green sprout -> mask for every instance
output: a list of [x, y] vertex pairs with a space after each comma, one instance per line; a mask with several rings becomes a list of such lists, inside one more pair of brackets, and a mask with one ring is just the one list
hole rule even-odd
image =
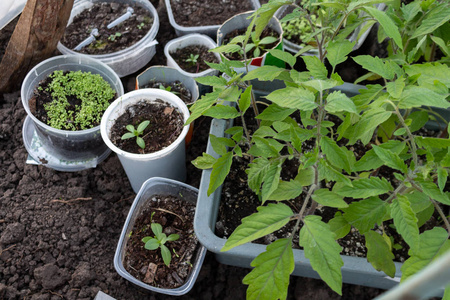
[[116, 38], [121, 37], [122, 34], [119, 32], [114, 33], [116, 34], [112, 34], [108, 37], [108, 41], [109, 40], [114, 42], [116, 39]]
[[268, 36], [261, 39], [256, 38], [254, 33], [253, 31], [251, 35], [252, 41], [252, 43], [248, 43], [245, 47], [245, 51], [246, 53], [250, 51], [250, 50], [254, 48], [253, 55], [253, 57], [259, 57], [264, 50], [266, 45], [272, 44], [273, 43], [277, 41], [277, 38], [272, 36]]
[[164, 90], [165, 90], [172, 93], [176, 95], [180, 94], [179, 92], [173, 91], [172, 92], [172, 87], [170, 86], [165, 87], [164, 85], [160, 84], [159, 87], [159, 89]]
[[199, 57], [198, 53], [197, 55], [195, 55], [191, 53], [190, 56], [184, 61], [189, 63], [193, 66], [195, 66], [197, 63], [197, 61]]
[[137, 27], [140, 31], [145, 25], [145, 23], [143, 22], [139, 24], [138, 23]]
[[155, 237], [144, 237], [141, 241], [145, 243], [144, 248], [150, 250], [155, 250], [161, 247], [161, 253], [164, 263], [169, 267], [171, 260], [171, 253], [165, 244], [168, 241], [174, 241], [178, 240], [180, 236], [177, 234], [171, 234], [168, 236], [162, 232], [162, 226], [157, 223], [152, 223], [151, 226], [152, 231], [155, 235]]
[[126, 129], [130, 132], [125, 133], [121, 138], [123, 140], [132, 138], [136, 137], [136, 142], [139, 147], [143, 149], [145, 148], [145, 141], [140, 136], [147, 127], [151, 121], [145, 120], [138, 125], [137, 129], [132, 125], [131, 124], [126, 126]]

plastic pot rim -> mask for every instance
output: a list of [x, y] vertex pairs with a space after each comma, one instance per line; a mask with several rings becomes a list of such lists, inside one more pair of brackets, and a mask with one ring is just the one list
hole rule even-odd
[[184, 122], [189, 118], [190, 114], [186, 104], [177, 96], [170, 92], [159, 89], [148, 88], [144, 89], [140, 89], [129, 92], [118, 98], [112, 103], [110, 105], [103, 115], [100, 126], [101, 135], [106, 145], [115, 153], [129, 159], [140, 161], [147, 161], [161, 158], [169, 154], [177, 148], [184, 140], [188, 132], [190, 126], [184, 126], [182, 131], [176, 140], [168, 146], [156, 152], [145, 154], [139, 154], [127, 152], [121, 149], [112, 143], [109, 137], [109, 130], [107, 133], [107, 123], [116, 120], [114, 119], [109, 119], [111, 114], [118, 109], [127, 107], [141, 100], [149, 100], [152, 102], [159, 97], [164, 101], [174, 106], [183, 114]]

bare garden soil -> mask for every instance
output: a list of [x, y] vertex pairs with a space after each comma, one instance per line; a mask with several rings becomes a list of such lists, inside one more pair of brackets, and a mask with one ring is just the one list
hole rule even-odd
[[[41, 166], [26, 164], [27, 154], [22, 138], [22, 127], [26, 114], [20, 99], [20, 90], [0, 97], [0, 299], [30, 299], [34, 300], [93, 299], [99, 290], [117, 299], [129, 300], [136, 299], [193, 299], [198, 300], [223, 299], [230, 300], [245, 299], [246, 286], [242, 284], [242, 278], [248, 273], [248, 269], [224, 265], [216, 262], [214, 255], [208, 252], [196, 283], [186, 296], [174, 297], [151, 293], [146, 294], [118, 275], [113, 266], [113, 257], [124, 221], [135, 196], [116, 155], [112, 154], [96, 168], [74, 173], [60, 172]], [[342, 297], [335, 294], [320, 280], [297, 277], [291, 277], [288, 299], [372, 299], [384, 291], [378, 289], [344, 284]], [[194, 137], [186, 153], [187, 183], [198, 188], [201, 173], [189, 162], [204, 152], [208, 134], [210, 119], [204, 118], [195, 122]], [[165, 7], [161, 4], [157, 9], [162, 23], [157, 38], [160, 43], [157, 47], [157, 53], [148, 66], [165, 64], [163, 49], [165, 43], [176, 36], [169, 24]], [[123, 79], [125, 90], [132, 90], [135, 86], [135, 77], [139, 72]]]

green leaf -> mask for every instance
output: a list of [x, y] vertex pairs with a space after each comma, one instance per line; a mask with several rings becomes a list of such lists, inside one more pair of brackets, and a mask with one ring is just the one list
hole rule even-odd
[[405, 86], [405, 80], [402, 76], [401, 78], [399, 78], [393, 82], [388, 82], [386, 85], [387, 91], [390, 95], [392, 97], [397, 99], [400, 98], [400, 97]]
[[351, 99], [340, 91], [336, 91], [331, 93], [330, 93], [327, 98], [327, 103], [325, 107], [326, 111], [330, 112], [332, 113], [345, 111], [353, 113], [357, 113], [357, 110], [355, 105]]
[[[146, 241], [145, 242], [144, 248], [148, 250], [154, 250], [158, 248], [159, 248], [160, 245], [158, 240], [154, 238], [151, 238]], [[144, 243], [144, 238], [143, 241]]]
[[133, 133], [134, 136], [135, 129], [133, 125], [130, 124], [126, 126], [126, 129], [132, 133]]
[[327, 159], [331, 164], [340, 169], [344, 169], [348, 173], [352, 172], [351, 171], [350, 161], [347, 155], [347, 149], [339, 147], [336, 142], [329, 138], [324, 136], [320, 141], [320, 146]]
[[402, 266], [401, 270], [402, 272], [402, 277], [401, 281], [405, 280], [422, 269], [427, 265], [433, 260], [446, 251], [450, 250], [450, 242], [448, 239], [448, 234], [444, 228], [440, 227], [436, 227], [432, 229], [424, 232], [419, 237], [418, 247], [414, 248], [409, 251], [410, 258], [407, 259]]
[[210, 195], [222, 184], [229, 172], [231, 167], [232, 161], [233, 156], [231, 152], [229, 152], [217, 159], [218, 160], [214, 163], [210, 178], [210, 182], [207, 193], [209, 197], [209, 195]]
[[194, 160], [193, 159], [192, 163], [196, 168], [203, 169], [208, 169], [212, 168], [215, 162], [216, 162], [216, 158], [204, 152], [203, 151], [203, 155], [198, 157]]
[[420, 185], [424, 193], [432, 199], [446, 205], [450, 205], [450, 200], [447, 195], [440, 190], [436, 184], [430, 181], [419, 181], [419, 185]]
[[430, 36], [434, 43], [436, 43], [441, 49], [445, 54], [445, 55], [450, 56], [450, 49], [447, 45], [444, 40], [438, 37], [434, 36]]
[[288, 87], [276, 90], [268, 95], [266, 98], [271, 101], [282, 107], [302, 110], [306, 110], [306, 111], [315, 109], [318, 105], [315, 102], [315, 98], [314, 94], [310, 91], [301, 88]]
[[177, 234], [170, 234], [167, 239], [167, 241], [175, 241], [179, 239], [181, 237]]
[[400, 34], [399, 29], [386, 13], [375, 8], [369, 7], [365, 7], [369, 14], [371, 15], [379, 22], [387, 36], [393, 39], [396, 45], [401, 49], [403, 49], [402, 38]]
[[217, 137], [211, 134], [209, 136], [209, 140], [213, 149], [217, 154], [222, 155], [226, 154], [227, 152], [227, 147], [232, 147], [236, 146], [232, 139], [223, 137]]
[[142, 133], [147, 127], [150, 123], [151, 122], [147, 120], [142, 122], [138, 125], [137, 131], [140, 133]]
[[205, 85], [222, 87], [227, 85], [227, 81], [225, 78], [217, 76], [205, 76], [201, 77], [195, 77], [194, 79], [199, 83]]
[[268, 158], [271, 157], [277, 157], [280, 155], [279, 153], [284, 146], [284, 145], [273, 139], [266, 138], [262, 138], [259, 136], [255, 136], [255, 134], [251, 140], [255, 143], [252, 147], [248, 152], [248, 154], [256, 156], [260, 156]]
[[444, 189], [448, 178], [448, 172], [445, 168], [439, 167], [437, 171], [438, 177], [438, 185], [441, 192], [443, 192]]
[[331, 232], [328, 224], [322, 222], [320, 216], [309, 215], [304, 218], [304, 225], [300, 231], [300, 246], [304, 247], [305, 257], [309, 259], [312, 267], [328, 285], [333, 290], [340, 295], [342, 295], [342, 279], [341, 268], [344, 264], [340, 255], [342, 249], [336, 241], [333, 232]]
[[394, 190], [392, 186], [385, 178], [372, 177], [368, 178], [364, 178], [353, 180], [352, 183], [353, 187], [348, 186], [339, 184], [334, 186], [333, 191], [338, 194], [345, 197], [358, 198], [366, 198], [383, 194], [384, 194]]
[[344, 175], [340, 172], [335, 169], [331, 166], [324, 160], [322, 158], [319, 163], [319, 178], [322, 179], [326, 179], [330, 181], [342, 182], [344, 184], [350, 187], [352, 186], [352, 182]]
[[395, 257], [391, 251], [390, 247], [381, 235], [373, 231], [369, 231], [364, 234], [366, 242], [367, 252], [367, 259], [377, 271], [382, 271], [392, 278], [395, 277], [395, 273], [396, 269], [393, 260]]
[[156, 223], [152, 223], [151, 226], [152, 231], [155, 235], [158, 240], [162, 239], [161, 238], [162, 232], [162, 226], [160, 224]]
[[389, 167], [400, 171], [406, 174], [408, 169], [407, 165], [404, 162], [397, 154], [387, 149], [384, 149], [378, 146], [374, 145], [371, 146], [374, 150], [376, 154], [385, 165]]
[[238, 246], [262, 237], [275, 231], [278, 230], [287, 224], [294, 215], [290, 207], [282, 203], [270, 203], [266, 206], [259, 206], [256, 213], [253, 214], [242, 219], [242, 223], [238, 226], [227, 240], [220, 252], [226, 251]]
[[368, 55], [359, 55], [361, 56], [353, 57], [353, 60], [367, 70], [377, 74], [387, 79], [387, 80], [391, 80], [394, 79], [395, 74], [393, 70], [384, 63], [382, 59]]
[[417, 223], [418, 221], [412, 209], [408, 198], [402, 195], [397, 195], [397, 198], [394, 199], [390, 205], [391, 209], [391, 215], [397, 230], [411, 249], [415, 249], [418, 245], [419, 241], [419, 231]]
[[434, 138], [418, 136], [415, 136], [415, 141], [419, 147], [428, 147], [441, 149], [450, 147], [450, 139], [438, 138]]
[[206, 116], [218, 119], [233, 119], [240, 116], [240, 114], [236, 109], [235, 107], [227, 105], [216, 105], [211, 107], [203, 114]]
[[225, 44], [227, 45], [222, 45], [210, 50], [211, 52], [222, 53], [234, 53], [239, 51], [243, 48], [239, 45], [235, 44]]
[[251, 98], [252, 90], [252, 86], [250, 86], [246, 88], [246, 89], [241, 95], [238, 105], [239, 105], [239, 108], [242, 113], [245, 113], [250, 106], [251, 104]]
[[348, 208], [343, 209], [344, 213], [343, 217], [347, 220], [348, 223], [355, 227], [363, 234], [373, 228], [376, 224], [381, 225], [384, 217], [387, 211], [387, 204], [381, 200], [377, 197], [372, 197], [370, 198], [351, 203]]
[[274, 190], [267, 200], [272, 200], [279, 201], [295, 199], [297, 197], [303, 192], [303, 187], [301, 183], [297, 180], [293, 179], [295, 180], [285, 181], [280, 181], [276, 190]]
[[324, 189], [320, 189], [316, 190], [312, 196], [312, 199], [320, 204], [324, 206], [339, 208], [344, 208], [348, 207], [348, 204], [344, 201], [343, 197], [327, 189], [323, 188]]
[[423, 87], [411, 86], [403, 91], [402, 96], [399, 103], [399, 108], [404, 109], [414, 108], [421, 107], [425, 105], [435, 107], [446, 108], [450, 107], [450, 103], [446, 100], [446, 95], [442, 95], [435, 92], [429, 89]]
[[409, 65], [405, 66], [405, 71], [410, 77], [418, 75], [420, 76], [418, 79], [419, 84], [422, 85], [426, 83], [433, 84], [436, 80], [444, 84], [448, 87], [450, 87], [450, 69], [447, 65], [438, 63], [425, 63], [419, 64]]
[[140, 137], [136, 137], [136, 142], [139, 147], [143, 149], [145, 149], [145, 141]]
[[291, 239], [284, 239], [279, 239], [267, 246], [266, 251], [260, 254], [252, 261], [251, 266], [255, 268], [243, 278], [243, 283], [249, 285], [247, 292], [247, 299], [251, 300], [256, 299], [262, 300], [277, 299], [284, 299], [287, 297], [287, 293], [289, 282], [289, 278], [294, 269], [294, 258], [292, 248]]
[[283, 120], [294, 112], [295, 112], [295, 109], [288, 109], [280, 106], [274, 103], [272, 103], [261, 113], [255, 118], [263, 120], [272, 121]]
[[328, 222], [329, 227], [330, 225], [330, 230], [335, 234], [335, 238], [338, 239], [345, 237], [350, 231], [351, 230], [351, 226], [345, 219], [339, 211], [338, 213], [336, 213], [335, 217]]
[[280, 159], [282, 160], [271, 160], [270, 163], [269, 168], [268, 168], [263, 180], [263, 184], [261, 192], [262, 200], [263, 204], [277, 188], [279, 183], [280, 175], [284, 159]]
[[246, 171], [246, 172], [248, 176], [248, 184], [249, 186], [254, 192], [259, 194], [259, 192], [260, 188], [268, 169], [270, 165], [269, 160], [263, 157], [260, 157], [255, 159], [249, 164], [249, 168]]
[[314, 56], [301, 56], [304, 61], [308, 70], [315, 79], [319, 79], [326, 80], [328, 77], [328, 72], [324, 64], [320, 61], [318, 57]]
[[120, 138], [123, 140], [131, 138], [134, 138], [135, 136], [135, 134], [130, 132], [126, 133]]
[[355, 42], [351, 42], [347, 40], [343, 40], [345, 41], [332, 41], [328, 43], [327, 49], [328, 55], [327, 53], [327, 58], [329, 62], [332, 66], [334, 68], [339, 64], [343, 62], [347, 59], [347, 55], [352, 51], [355, 44]]
[[428, 113], [424, 111], [415, 111], [414, 113], [413, 111], [405, 121], [409, 122], [409, 119], [411, 123], [409, 126], [411, 132], [414, 132], [423, 128], [427, 122], [428, 120]]
[[383, 109], [374, 109], [368, 111], [364, 113], [358, 123], [350, 128], [349, 128], [348, 132], [349, 144], [353, 145], [359, 138], [364, 145], [365, 145], [370, 141], [373, 135], [374, 130], [381, 124], [387, 120], [392, 114], [392, 112], [386, 111]]
[[446, 5], [438, 5], [427, 14], [426, 14], [419, 27], [415, 31], [411, 37], [411, 39], [427, 34], [431, 33], [444, 24], [450, 20], [450, 6]]
[[250, 80], [257, 79], [261, 81], [272, 81], [278, 77], [281, 73], [287, 71], [283, 68], [269, 65], [265, 65], [250, 71], [243, 78], [244, 81]]
[[161, 245], [161, 254], [164, 262], [166, 266], [169, 266], [171, 261], [171, 253], [169, 249], [164, 245]]
[[186, 120], [186, 125], [190, 124], [192, 122], [199, 117], [215, 103], [218, 99], [221, 92], [222, 91], [218, 90], [213, 92], [212, 92], [205, 95], [200, 99], [195, 102], [191, 107], [190, 110], [191, 110], [191, 114], [187, 121]]
[[277, 49], [269, 49], [268, 52], [273, 56], [289, 64], [292, 69], [293, 69], [295, 64], [296, 64], [296, 58], [291, 54], [286, 51], [284, 51]]

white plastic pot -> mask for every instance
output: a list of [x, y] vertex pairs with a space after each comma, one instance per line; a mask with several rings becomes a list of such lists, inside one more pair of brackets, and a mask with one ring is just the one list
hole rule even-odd
[[21, 99], [28, 116], [23, 128], [23, 136], [25, 145], [27, 150], [34, 160], [39, 161], [48, 167], [62, 171], [77, 171], [88, 168], [94, 167], [108, 156], [110, 152], [109, 148], [103, 143], [100, 133], [100, 125], [90, 129], [76, 131], [62, 130], [53, 128], [37, 119], [31, 112], [29, 106], [29, 101], [33, 96], [34, 91], [43, 80], [56, 70], [90, 72], [94, 74], [100, 74], [110, 85], [116, 92], [118, 97], [124, 94], [124, 90], [121, 81], [117, 74], [109, 67], [101, 62], [85, 56], [78, 56], [69, 55], [65, 56], [58, 56], [50, 58], [40, 63], [30, 70], [22, 83], [21, 92]]
[[174, 106], [184, 117], [184, 122], [188, 119], [190, 115], [187, 107], [183, 101], [177, 96], [170, 92], [159, 89], [139, 89], [125, 94], [114, 101], [104, 113], [100, 126], [101, 136], [108, 147], [117, 154], [132, 186], [133, 190], [137, 193], [141, 187], [144, 181], [152, 177], [163, 177], [185, 182], [186, 175], [185, 158], [185, 138], [190, 126], [185, 126], [177, 139], [169, 146], [159, 151], [147, 154], [137, 154], [127, 152], [119, 148], [110, 141], [110, 132], [115, 120], [125, 112], [128, 107], [144, 99], [150, 103], [160, 99]]
[[140, 41], [125, 49], [116, 52], [105, 54], [91, 55], [83, 54], [68, 48], [59, 42], [57, 48], [62, 54], [75, 54], [88, 56], [99, 60], [108, 65], [121, 77], [134, 73], [146, 65], [156, 53], [156, 46], [157, 42], [155, 40], [159, 27], [159, 18], [156, 10], [149, 0], [76, 0], [74, 4], [68, 24], [72, 23], [74, 17], [83, 11], [93, 6], [93, 3], [98, 2], [109, 2], [131, 4], [143, 7], [150, 12], [153, 18], [153, 23], [149, 31]]
[[[195, 26], [190, 27], [179, 25], [176, 21], [170, 4], [171, 0], [165, 0], [165, 7], [166, 5], [169, 21], [170, 23], [175, 30], [176, 36], [180, 36], [197, 33], [207, 35], [213, 38], [216, 38], [217, 30], [220, 26], [220, 24], [215, 25]], [[246, 1], [250, 1], [252, 8], [256, 10], [261, 6], [258, 0], [243, 0]]]
[[[175, 61], [171, 54], [180, 49], [193, 45], [199, 45], [207, 47], [209, 49], [213, 49], [217, 47], [217, 44], [208, 36], [201, 34], [190, 34], [169, 41], [165, 46], [164, 53], [167, 59], [167, 66], [172, 67], [178, 70], [182, 74], [194, 78], [208, 76], [214, 76], [218, 75], [219, 71], [211, 68], [201, 72], [197, 73], [192, 73], [184, 71]], [[198, 83], [199, 89], [200, 96], [201, 95], [208, 91], [209, 87], [199, 84]], [[220, 61], [220, 56], [218, 53], [214, 53], [218, 60]]]

